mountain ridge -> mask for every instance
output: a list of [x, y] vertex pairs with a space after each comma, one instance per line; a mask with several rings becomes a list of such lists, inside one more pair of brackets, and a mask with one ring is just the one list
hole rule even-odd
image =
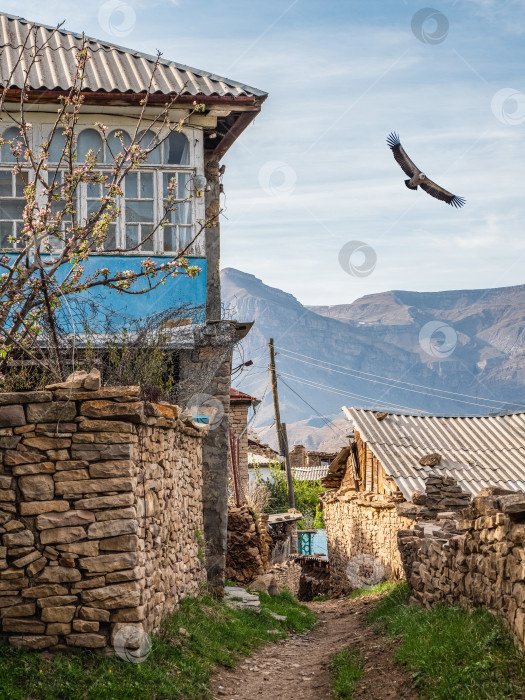
[[[289, 441], [293, 445], [295, 432], [304, 441], [308, 436], [308, 422], [321, 417], [328, 423], [341, 418], [341, 404], [405, 412], [472, 415], [503, 409], [508, 404], [519, 404], [525, 382], [525, 285], [479, 290], [450, 290], [443, 292], [407, 292], [395, 290], [365, 296], [351, 303], [331, 306], [303, 306], [291, 293], [269, 286], [252, 274], [226, 267], [221, 274], [224, 304], [230, 317], [244, 321], [255, 320], [254, 327], [243, 342], [243, 358], [254, 360], [254, 365], [238, 377], [235, 386], [260, 398], [267, 391], [254, 424], [266, 433], [273, 420], [272, 408], [267, 389], [267, 344], [269, 336], [275, 338], [283, 419], [288, 423]], [[310, 449], [322, 443], [326, 446], [335, 427], [318, 428], [311, 424], [313, 434]], [[426, 330], [437, 325], [439, 329], [429, 338], [425, 337]], [[447, 334], [451, 351], [446, 350]], [[339, 421], [336, 429], [344, 434]]]

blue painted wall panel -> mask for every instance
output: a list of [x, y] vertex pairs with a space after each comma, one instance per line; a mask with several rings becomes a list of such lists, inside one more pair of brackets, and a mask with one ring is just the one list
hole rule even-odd
[[[100, 287], [87, 292], [82, 296], [88, 296], [100, 305], [101, 313], [107, 313], [107, 308], [115, 312], [115, 323], [120, 326], [126, 324], [126, 318], [139, 319], [174, 308], [184, 305], [188, 305], [192, 307], [203, 307], [199, 314], [199, 321], [205, 321], [206, 285], [206, 258], [188, 258], [190, 265], [197, 265], [201, 270], [199, 275], [192, 279], [182, 273], [177, 278], [168, 278], [165, 284], [150, 292], [140, 295], [121, 294], [111, 289]], [[87, 262], [83, 264], [86, 275], [91, 275], [97, 268], [108, 267], [112, 272], [130, 270], [138, 273], [141, 269], [140, 263], [143, 257], [133, 256], [90, 256]], [[139, 280], [130, 289], [141, 289], [147, 286], [147, 280]], [[167, 257], [151, 256], [152, 260], [160, 264], [167, 261]]]
[[[188, 260], [190, 265], [197, 265], [201, 270], [200, 274], [192, 279], [181, 273], [178, 277], [167, 279], [165, 284], [150, 292], [140, 295], [120, 294], [114, 290], [100, 286], [80, 294], [82, 301], [93, 301], [100, 309], [100, 316], [91, 319], [92, 329], [96, 329], [97, 321], [102, 323], [109, 313], [114, 327], [124, 327], [132, 320], [139, 320], [151, 315], [182, 306], [201, 307], [194, 322], [205, 322], [206, 286], [206, 258], [190, 258]], [[107, 268], [112, 272], [131, 270], [138, 273], [141, 269], [141, 262], [146, 256], [126, 256], [92, 255], [83, 265], [87, 276], [91, 275], [98, 268]], [[56, 273], [59, 281], [67, 274], [69, 266], [65, 265]], [[130, 289], [141, 289], [148, 285], [145, 279], [136, 282]], [[158, 265], [170, 259], [161, 256], [150, 256]], [[62, 314], [68, 317], [65, 303], [62, 307]]]

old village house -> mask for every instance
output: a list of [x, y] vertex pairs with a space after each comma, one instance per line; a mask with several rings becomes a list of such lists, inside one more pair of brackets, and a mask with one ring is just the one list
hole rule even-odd
[[[450, 417], [397, 415], [345, 407], [344, 412], [354, 425], [354, 436], [349, 446], [344, 448], [332, 463], [328, 474], [321, 482], [330, 489], [323, 497], [331, 575], [335, 585], [345, 588], [352, 588], [351, 579], [364, 555], [370, 555], [369, 561], [376, 560], [375, 578], [402, 578], [404, 574], [397, 542], [397, 531], [412, 528], [419, 517], [445, 511], [457, 511], [468, 506], [469, 496], [475, 496], [484, 488], [494, 486], [513, 491], [525, 490], [525, 414], [478, 417]], [[448, 484], [443, 492], [437, 490], [434, 496], [425, 494], [429, 479], [443, 476]]]
[[[189, 262], [202, 270], [196, 279], [178, 276], [148, 296], [120, 296], [104, 286], [89, 302], [121, 324], [185, 305], [195, 311], [190, 318], [169, 328], [169, 346], [175, 355], [173, 399], [185, 410], [201, 417], [204, 404], [215, 401], [216, 425], [202, 432], [183, 423], [179, 411], [158, 406], [145, 413], [136, 389], [101, 387], [99, 378], [84, 387], [84, 381], [56, 393], [2, 395], [2, 466], [0, 515], [12, 532], [3, 534], [2, 564], [10, 570], [15, 557], [23, 575], [14, 583], [0, 582], [1, 592], [12, 591], [15, 598], [23, 588], [39, 587], [39, 596], [66, 595], [69, 607], [55, 619], [49, 612], [33, 622], [34, 605], [24, 603], [4, 631], [33, 633], [53, 640], [37, 639], [34, 645], [51, 646], [58, 635], [95, 634], [95, 638], [70, 638], [68, 643], [83, 646], [104, 646], [118, 623], [144, 619], [150, 631], [181, 596], [193, 592], [201, 577], [199, 561], [205, 557], [208, 582], [219, 591], [224, 583], [227, 530], [230, 383], [232, 347], [249, 330], [250, 324], [221, 320], [219, 215], [223, 170], [219, 161], [258, 114], [267, 94], [241, 83], [161, 58], [155, 73], [144, 117], [145, 140], [156, 138], [147, 128], [172, 95], [179, 95], [169, 114], [172, 124], [190, 115], [196, 102], [205, 105], [151, 152], [145, 162], [126, 176], [117, 217], [104, 247], [114, 252], [97, 251], [85, 262], [85, 274], [104, 266], [113, 271], [138, 270], [145, 256], [161, 262], [191, 242], [199, 221], [214, 221], [189, 249]], [[76, 136], [77, 157], [80, 163], [89, 149], [96, 154], [101, 173], [112, 167], [112, 143], [117, 151], [132, 138], [157, 58], [95, 39], [87, 39], [88, 59], [82, 91], [83, 104]], [[76, 53], [83, 41], [81, 35], [0, 13], [0, 73], [5, 81], [16, 66], [10, 84], [4, 85], [7, 109], [16, 114], [31, 52], [37, 48], [41, 55], [28, 74], [29, 94], [23, 108], [32, 125], [30, 137], [33, 149], [48, 140], [60, 98], [71, 88]], [[13, 154], [6, 144], [0, 154], [0, 247], [14, 254], [24, 206], [23, 185], [33, 177], [31, 170], [13, 175]], [[121, 444], [101, 446], [96, 424], [89, 436], [76, 436], [78, 424], [105, 419], [120, 421]], [[167, 182], [177, 179], [176, 199], [179, 203], [168, 224], [144, 243], [140, 242], [159, 223], [167, 193]], [[101, 186], [82, 184], [77, 202], [79, 217], [86, 217], [102, 195]], [[59, 128], [49, 146], [49, 164], [57, 167], [65, 141]], [[178, 537], [176, 511], [182, 508], [193, 514]], [[123, 507], [127, 514], [124, 526], [110, 526], [113, 509]], [[6, 140], [19, 138], [17, 128], [4, 121], [0, 134]], [[138, 551], [150, 551], [146, 568], [134, 569]], [[93, 594], [79, 572], [85, 568], [99, 586]], [[103, 612], [87, 612], [79, 619], [79, 600]], [[103, 122], [107, 129], [107, 146], [94, 126]], [[62, 422], [57, 445], [48, 443], [56, 429], [56, 420]], [[134, 253], [116, 254], [114, 248], [136, 246]], [[147, 486], [156, 492], [149, 501], [144, 491]], [[117, 609], [133, 608], [135, 612], [115, 614]], [[142, 586], [144, 573], [154, 578]], [[184, 552], [189, 537], [192, 548]], [[78, 447], [92, 440], [92, 447]]]

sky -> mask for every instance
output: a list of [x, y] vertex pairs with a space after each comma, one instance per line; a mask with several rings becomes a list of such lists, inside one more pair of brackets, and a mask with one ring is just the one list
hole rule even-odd
[[[305, 305], [346, 304], [365, 295], [395, 289], [422, 291], [494, 287], [522, 284], [525, 259], [524, 215], [525, 211], [525, 4], [518, 0], [333, 0], [328, 4], [305, 0], [220, 0], [109, 0], [88, 3], [77, 0], [3, 0], [2, 11], [51, 25], [65, 20], [65, 28], [149, 53], [161, 50], [164, 57], [246, 83], [270, 93], [260, 114], [226, 155], [224, 214], [221, 232], [223, 267], [236, 267], [294, 295]], [[409, 191], [385, 141], [391, 131], [399, 132], [404, 148], [420, 168], [439, 184], [468, 201], [462, 209], [455, 209], [421, 191]]]

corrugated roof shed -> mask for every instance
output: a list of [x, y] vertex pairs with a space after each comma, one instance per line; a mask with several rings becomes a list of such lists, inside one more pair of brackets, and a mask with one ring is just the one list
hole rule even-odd
[[322, 466], [304, 467], [297, 467], [292, 469], [293, 476], [296, 480], [301, 481], [318, 481], [327, 475], [329, 469], [329, 465], [320, 465]]
[[[379, 422], [372, 411], [352, 408], [343, 408], [345, 414], [352, 420], [361, 437], [371, 448], [383, 466], [385, 473], [393, 478], [405, 497], [409, 500], [414, 490], [425, 491], [425, 480], [430, 473], [454, 477], [463, 489], [475, 495], [484, 487], [495, 485], [514, 490], [525, 490], [525, 413], [496, 416], [468, 417], [417, 416], [390, 414]], [[424, 467], [419, 464], [420, 458], [434, 452], [441, 454], [442, 458], [438, 467]]]
[[[82, 35], [61, 29], [53, 34], [56, 28], [30, 22], [22, 18], [2, 13], [0, 17], [0, 78], [4, 84], [16, 65], [16, 70], [7, 88], [15, 89], [23, 86], [25, 72], [30, 64], [31, 47], [45, 45], [41, 59], [32, 66], [29, 78], [30, 88], [34, 90], [66, 90], [70, 88], [75, 67], [75, 52], [81, 47]], [[96, 39], [89, 39], [88, 45], [91, 57], [86, 68], [85, 90], [94, 92], [141, 93], [147, 90], [156, 57]], [[239, 82], [168, 60], [160, 58], [160, 65], [155, 77], [151, 92], [168, 95], [182, 90], [182, 94], [195, 96], [244, 97], [265, 97], [266, 93]], [[23, 44], [28, 47], [18, 66], [16, 64]]]

